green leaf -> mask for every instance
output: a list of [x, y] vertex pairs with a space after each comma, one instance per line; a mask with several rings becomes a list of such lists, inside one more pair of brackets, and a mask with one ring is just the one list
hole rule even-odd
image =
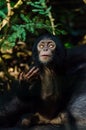
[[0, 11], [0, 17], [5, 18], [6, 16], [4, 12], [2, 11]]
[[20, 15], [23, 20], [27, 23], [28, 23], [28, 18], [23, 14]]
[[33, 9], [32, 12], [39, 12], [41, 10], [37, 9]]
[[50, 11], [51, 9], [51, 5], [46, 11], [47, 15]]
[[39, 14], [45, 15], [46, 13], [46, 12], [42, 10], [38, 12], [40, 13]]
[[29, 2], [30, 5], [36, 8], [42, 9], [44, 7], [40, 5], [40, 2], [39, 5], [32, 2]]
[[65, 48], [71, 48], [73, 45], [70, 43], [66, 43], [64, 44]]
[[41, 2], [40, 1], [36, 1], [36, 2], [33, 3], [35, 4], [41, 4]]

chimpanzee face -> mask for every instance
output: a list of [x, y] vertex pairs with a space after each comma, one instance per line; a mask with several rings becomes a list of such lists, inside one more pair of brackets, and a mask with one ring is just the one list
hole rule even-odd
[[39, 42], [37, 46], [38, 53], [39, 59], [40, 62], [45, 64], [46, 63], [50, 62], [53, 58], [54, 53], [56, 46], [55, 42], [53, 40], [49, 39], [44, 39], [40, 41]]
[[41, 66], [43, 63], [43, 65], [52, 66], [56, 66], [62, 64], [64, 61], [65, 54], [65, 50], [63, 45], [59, 39], [59, 38], [51, 34], [46, 34], [39, 36], [36, 40], [34, 45], [33, 48], [32, 53], [33, 51], [33, 60], [36, 65], [40, 64], [41, 62]]

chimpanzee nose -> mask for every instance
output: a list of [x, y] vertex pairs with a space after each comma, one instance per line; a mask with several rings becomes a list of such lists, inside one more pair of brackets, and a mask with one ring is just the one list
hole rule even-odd
[[48, 48], [46, 47], [45, 46], [43, 50], [45, 51], [48, 51]]

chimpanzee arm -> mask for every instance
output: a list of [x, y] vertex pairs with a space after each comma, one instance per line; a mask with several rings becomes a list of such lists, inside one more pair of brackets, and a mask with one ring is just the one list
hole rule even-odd
[[[16, 91], [16, 96], [14, 97], [13, 98], [11, 101], [7, 102], [1, 106], [0, 107], [0, 127], [3, 126], [5, 127], [13, 125], [16, 123], [17, 123], [17, 122], [22, 114], [27, 112], [27, 111], [31, 110], [31, 106], [33, 106], [29, 103], [33, 103], [31, 102], [27, 103], [27, 100], [31, 100], [32, 101], [32, 99], [30, 97], [31, 94], [32, 96], [32, 92], [34, 96], [34, 93], [36, 93], [35, 89], [34, 92], [33, 91], [32, 87], [30, 91], [31, 84], [33, 87], [35, 84], [35, 82], [31, 83], [33, 84], [30, 83], [31, 81], [37, 73], [39, 69], [34, 67], [27, 73], [25, 75], [23, 72], [20, 74], [19, 83], [17, 86], [19, 86]], [[36, 88], [37, 90], [37, 87]]]

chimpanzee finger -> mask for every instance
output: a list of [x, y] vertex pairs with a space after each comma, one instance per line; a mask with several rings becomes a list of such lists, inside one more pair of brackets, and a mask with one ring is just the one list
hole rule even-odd
[[39, 72], [39, 68], [36, 68], [33, 72], [28, 75], [27, 74], [27, 79], [29, 79], [34, 76]]
[[35, 65], [34, 67], [30, 69], [28, 73], [25, 75], [26, 77], [30, 75], [36, 68]]
[[30, 76], [30, 75], [35, 73], [33, 73], [34, 71], [38, 72], [35, 70], [39, 70], [35, 67], [33, 67], [25, 76], [26, 78]]
[[23, 80], [23, 79], [24, 75], [23, 77], [24, 73], [22, 71], [19, 76], [19, 81]]

